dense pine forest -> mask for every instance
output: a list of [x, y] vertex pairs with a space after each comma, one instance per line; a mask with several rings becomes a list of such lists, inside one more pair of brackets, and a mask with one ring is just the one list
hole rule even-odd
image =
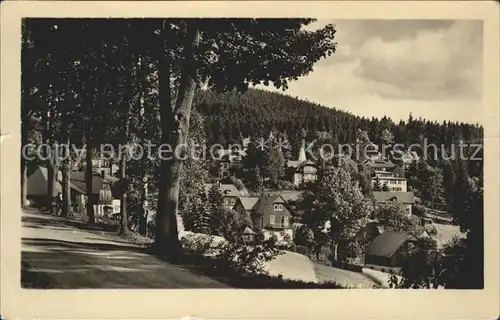
[[386, 128], [393, 133], [395, 142], [407, 144], [418, 143], [425, 137], [431, 143], [448, 145], [461, 139], [465, 141], [480, 141], [483, 136], [483, 129], [481, 125], [452, 122], [439, 123], [420, 118], [415, 120], [410, 114], [408, 120], [396, 123], [387, 117], [380, 119], [359, 117], [350, 113], [296, 98], [283, 94], [256, 89], [251, 89], [244, 93], [234, 91], [219, 94], [211, 91], [199, 91], [195, 99], [194, 103], [199, 111], [206, 116], [207, 138], [209, 142], [220, 143], [235, 143], [241, 141], [241, 136], [249, 136], [255, 134], [262, 136], [268, 135], [271, 128], [286, 133], [292, 142], [295, 137], [300, 138], [304, 133], [307, 140], [317, 139], [320, 134], [328, 133], [331, 143], [351, 143], [355, 141], [357, 128], [367, 132], [374, 143], [380, 143], [381, 134]]
[[[234, 91], [222, 93], [218, 93], [211, 91], [199, 91], [194, 101], [196, 108], [205, 118], [206, 140], [210, 143], [219, 143], [223, 145], [241, 142], [242, 137], [255, 136], [265, 137], [273, 130], [286, 134], [295, 156], [303, 138], [309, 141], [320, 139], [326, 143], [337, 144], [352, 143], [356, 141], [356, 133], [359, 128], [368, 133], [371, 141], [378, 145], [382, 144], [382, 132], [387, 129], [393, 134], [395, 143], [401, 143], [406, 146], [416, 143], [424, 146], [424, 138], [427, 144], [436, 144], [439, 152], [442, 144], [447, 151], [454, 145], [458, 147], [459, 140], [469, 144], [482, 143], [483, 135], [483, 127], [478, 124], [459, 123], [450, 121], [441, 123], [420, 118], [416, 119], [410, 114], [407, 120], [395, 123], [392, 119], [385, 117], [381, 119], [374, 118], [370, 119], [354, 115], [350, 113], [278, 93], [255, 89], [251, 89], [243, 93]], [[481, 176], [482, 163], [469, 162], [470, 173], [475, 176]], [[438, 165], [432, 159], [428, 159], [430, 164]], [[467, 152], [474, 152], [471, 147]]]

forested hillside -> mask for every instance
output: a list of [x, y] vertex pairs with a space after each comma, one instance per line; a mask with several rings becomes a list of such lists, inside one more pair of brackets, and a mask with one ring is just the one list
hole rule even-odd
[[425, 119], [413, 119], [410, 114], [408, 120], [395, 123], [390, 118], [377, 119], [362, 118], [346, 112], [282, 94], [255, 89], [251, 89], [244, 93], [228, 92], [220, 94], [209, 91], [199, 91], [194, 102], [197, 108], [206, 118], [207, 137], [209, 142], [228, 143], [241, 141], [241, 135], [248, 136], [255, 134], [262, 136], [268, 135], [271, 128], [286, 133], [291, 141], [300, 140], [301, 135], [306, 135], [306, 139], [311, 140], [327, 133], [333, 143], [349, 143], [355, 141], [357, 128], [367, 132], [374, 143], [380, 143], [380, 137], [383, 130], [388, 129], [393, 133], [395, 142], [406, 143], [406, 144], [420, 142], [423, 137], [427, 138], [429, 143], [444, 144], [449, 144], [460, 139], [467, 141], [478, 140], [482, 139], [483, 129], [480, 125], [447, 122], [443, 123], [432, 122]]
[[[390, 118], [370, 119], [357, 116], [350, 113], [278, 93], [255, 89], [251, 89], [244, 93], [233, 92], [218, 93], [210, 91], [199, 91], [195, 98], [194, 104], [198, 110], [205, 118], [205, 130], [208, 143], [219, 143], [225, 145], [232, 143], [241, 143], [242, 137], [252, 136], [267, 137], [272, 129], [285, 134], [291, 145], [295, 157], [303, 137], [309, 141], [319, 138], [326, 143], [351, 143], [355, 141], [357, 129], [365, 130], [374, 144], [383, 144], [382, 132], [387, 129], [393, 134], [395, 143], [402, 143], [406, 145], [417, 143], [423, 146], [425, 138], [427, 145], [436, 144], [440, 153], [441, 145], [448, 151], [454, 143], [456, 149], [460, 140], [469, 143], [482, 143], [483, 135], [483, 127], [477, 124], [471, 124], [452, 122], [439, 123], [420, 118], [416, 119], [409, 115], [408, 120], [395, 123]], [[470, 173], [475, 176], [481, 176], [482, 162], [469, 162]], [[464, 148], [466, 154], [475, 152], [475, 148]], [[432, 160], [428, 159], [430, 164], [439, 165]], [[483, 156], [481, 151], [476, 157]]]

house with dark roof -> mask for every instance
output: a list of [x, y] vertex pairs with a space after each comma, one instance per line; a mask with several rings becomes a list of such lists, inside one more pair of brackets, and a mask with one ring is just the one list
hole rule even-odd
[[[92, 160], [92, 170], [96, 173], [100, 174], [103, 177], [108, 176], [112, 177], [119, 172], [119, 165], [117, 160], [115, 159], [105, 159], [95, 158], [93, 159]], [[84, 159], [80, 164], [78, 169], [76, 170], [81, 171], [85, 171], [86, 166], [86, 162]]]
[[[47, 198], [48, 184], [48, 171], [46, 167], [39, 166], [28, 176], [27, 185], [27, 199], [35, 205], [45, 203]], [[72, 200], [76, 201], [76, 196], [79, 194], [85, 194], [85, 190], [81, 188], [81, 187], [72, 180], [71, 179], [70, 184], [71, 194]], [[54, 188], [54, 192], [53, 197], [56, 197], [60, 193], [62, 193], [62, 174], [59, 170], [57, 180]]]
[[285, 200], [280, 195], [274, 194], [263, 194], [258, 197], [239, 197], [234, 207], [235, 210], [250, 217], [254, 231], [261, 230], [265, 238], [269, 238], [275, 236], [278, 241], [285, 241], [287, 237], [291, 241], [293, 238], [292, 214]]
[[[224, 206], [228, 208], [233, 209], [234, 205], [235, 205], [238, 198], [239, 197], [244, 195], [244, 192], [238, 190], [234, 184], [224, 184], [217, 182], [216, 183], [217, 187], [218, 185], [219, 190], [222, 194], [224, 199]], [[208, 193], [213, 184], [205, 184], [205, 189], [208, 195]]]
[[377, 236], [368, 247], [365, 254], [365, 267], [384, 272], [394, 271], [399, 272], [403, 266], [405, 255], [415, 247], [415, 245], [412, 237], [403, 232], [386, 231]]
[[232, 144], [226, 149], [216, 149], [215, 154], [219, 161], [221, 172], [222, 177], [229, 177], [231, 173], [229, 172], [233, 168], [241, 168], [241, 163], [243, 159], [247, 156], [247, 148], [251, 141], [249, 137], [242, 139], [240, 144]]
[[298, 160], [293, 160], [287, 161], [286, 166], [286, 173], [290, 180], [295, 186], [299, 186], [304, 183], [316, 181], [317, 177], [317, 167], [315, 163], [309, 160], [307, 160], [304, 147], [300, 149]]
[[393, 163], [400, 164], [404, 167], [408, 167], [411, 163], [418, 161], [420, 158], [417, 153], [417, 152], [413, 151], [391, 150], [390, 153], [389, 157]]
[[376, 204], [390, 203], [391, 201], [395, 201], [403, 204], [407, 210], [409, 216], [412, 214], [412, 207], [415, 203], [415, 198], [413, 192], [402, 192], [380, 191], [374, 191], [373, 194]]
[[364, 161], [361, 163], [365, 168], [366, 171], [367, 169], [371, 175], [375, 171], [390, 171], [394, 170], [397, 166], [397, 165], [390, 161], [382, 158], [378, 158], [374, 159], [368, 159]]
[[[97, 216], [104, 215], [105, 211], [105, 207], [110, 207], [113, 214], [120, 211], [120, 200], [114, 198], [118, 195], [114, 195], [112, 186], [116, 183], [116, 179], [111, 180], [103, 177], [97, 173], [93, 173], [92, 180], [92, 192], [87, 192], [85, 172], [70, 172], [70, 194], [73, 211], [78, 212], [85, 213], [86, 209], [87, 197], [89, 196], [93, 198], [94, 208], [95, 212]], [[27, 185], [27, 198], [34, 203], [41, 203], [46, 200], [48, 183], [47, 184], [48, 174], [48, 169], [42, 166], [38, 166], [28, 178]], [[62, 173], [59, 171], [54, 193], [55, 197], [60, 191], [62, 194]]]
[[377, 183], [382, 187], [387, 187], [386, 191], [403, 192], [407, 192], [407, 179], [404, 177], [398, 176], [395, 172], [374, 170], [372, 175], [371, 180], [372, 187], [376, 188], [375, 187]]

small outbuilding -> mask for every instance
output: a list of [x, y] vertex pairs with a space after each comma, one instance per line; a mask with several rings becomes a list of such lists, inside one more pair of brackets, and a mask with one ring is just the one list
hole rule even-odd
[[409, 235], [403, 232], [399, 232], [387, 231], [377, 236], [368, 247], [365, 256], [365, 266], [369, 268], [385, 272], [392, 270], [398, 272], [403, 265], [406, 253], [414, 247], [414, 243]]

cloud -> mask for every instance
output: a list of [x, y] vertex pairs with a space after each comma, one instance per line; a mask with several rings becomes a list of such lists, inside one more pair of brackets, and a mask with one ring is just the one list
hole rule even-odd
[[330, 22], [337, 26], [336, 40], [338, 44], [335, 55], [316, 64], [312, 73], [290, 84], [288, 94], [329, 106], [345, 110], [361, 116], [374, 117], [389, 116], [395, 120], [407, 119], [409, 113], [431, 120], [451, 120], [469, 122], [481, 122], [481, 115], [476, 112], [482, 108], [482, 58], [483, 54], [482, 25], [481, 21], [421, 20], [342, 20], [338, 21], [319, 21], [311, 27], [320, 27]]
[[358, 76], [374, 82], [380, 95], [395, 98], [411, 98], [422, 100], [446, 99], [451, 95], [468, 97], [472, 96], [477, 97], [481, 96], [482, 62], [482, 50], [478, 50], [478, 46], [482, 47], [481, 33], [481, 23], [458, 22], [453, 24], [450, 28], [437, 31], [422, 31], [413, 38], [404, 38], [394, 41], [387, 41], [379, 37], [373, 37], [369, 39], [355, 52], [361, 62], [355, 73]]

